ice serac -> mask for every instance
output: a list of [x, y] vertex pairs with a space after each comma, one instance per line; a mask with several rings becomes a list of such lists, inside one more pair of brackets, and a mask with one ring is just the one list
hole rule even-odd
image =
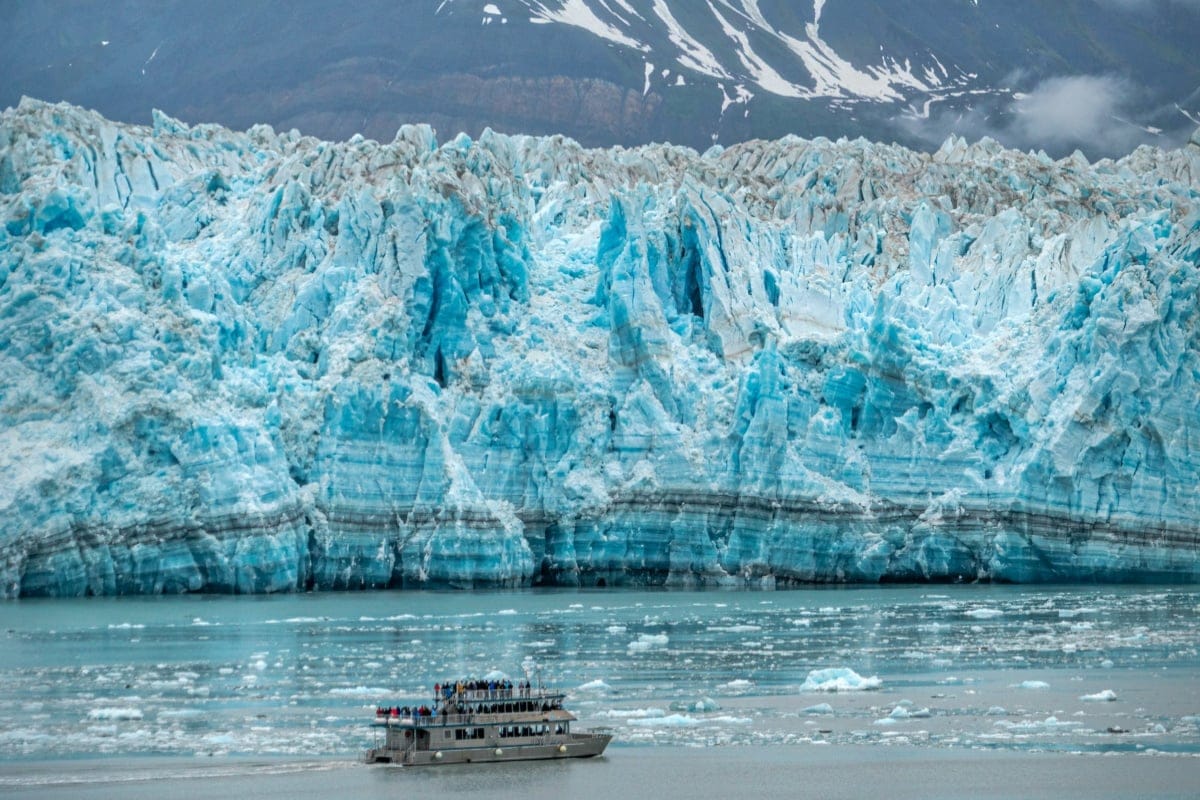
[[932, 155], [860, 141], [783, 139], [697, 153], [669, 146], [589, 151], [564, 138], [460, 137], [439, 145], [428, 127], [403, 127], [392, 142], [323, 142], [258, 126], [242, 133], [156, 116], [153, 128], [117, 125], [81, 109], [26, 100], [0, 117], [0, 589], [5, 597], [198, 591], [251, 592], [394, 586], [666, 583], [671, 585], [906, 580], [1200, 580], [1200, 148], [1140, 149], [1118, 161], [1059, 160], [953, 139]]

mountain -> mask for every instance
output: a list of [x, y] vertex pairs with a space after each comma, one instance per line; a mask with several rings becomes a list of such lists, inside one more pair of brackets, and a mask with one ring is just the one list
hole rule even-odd
[[564, 137], [460, 136], [438, 145], [430, 127], [403, 127], [388, 144], [356, 137], [340, 145], [256, 125], [243, 133], [156, 116], [152, 128], [118, 124], [76, 107], [27, 100], [0, 115], [0, 582], [4, 597], [437, 585], [770, 584], [815, 581], [950, 580], [1197, 580], [1200, 576], [1200, 209], [1200, 133], [1181, 149], [1140, 148], [1119, 161], [1060, 160], [952, 138], [931, 155], [894, 145], [792, 137], [696, 151], [669, 145], [589, 150]]
[[16, 104], [22, 95], [83, 105], [125, 122], [149, 123], [154, 107], [189, 123], [216, 122], [241, 130], [258, 123], [340, 141], [357, 133], [386, 143], [403, 123], [430, 123], [445, 140], [462, 131], [476, 138], [487, 126], [500, 132], [569, 136], [590, 147], [668, 142], [697, 148], [788, 135], [865, 138], [934, 150], [950, 133], [1063, 156], [1080, 147], [1089, 158], [1124, 154], [1140, 143], [1179, 147], [1200, 120], [1200, 62], [1193, 56], [1200, 29], [1200, 4], [1192, 0], [1067, 0], [1056, 2], [819, 0], [800, 4], [778, 0], [466, 0], [252, 3], [223, 0], [118, 0], [74, 5], [14, 4], [6, 11], [7, 43], [0, 55], [0, 107]]

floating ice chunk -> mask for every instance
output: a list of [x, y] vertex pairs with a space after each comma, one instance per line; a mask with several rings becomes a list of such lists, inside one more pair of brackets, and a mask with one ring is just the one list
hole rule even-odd
[[736, 679], [720, 685], [717, 688], [726, 692], [735, 694], [748, 692], [754, 686], [753, 682], [745, 679]]
[[109, 707], [101, 708], [91, 709], [88, 713], [88, 719], [93, 720], [141, 720], [143, 716], [142, 710], [135, 708]]
[[1002, 610], [991, 608], [978, 608], [964, 612], [966, 616], [976, 619], [991, 619], [1005, 615]]
[[601, 679], [597, 679], [577, 687], [580, 691], [603, 692], [611, 691], [611, 686]]
[[633, 718], [628, 720], [627, 724], [642, 727], [664, 727], [689, 728], [707, 724], [711, 725], [732, 724], [750, 724], [752, 720], [748, 718], [727, 716], [715, 717], [705, 719], [693, 717], [685, 714], [673, 714], [667, 716], [655, 718]]
[[1027, 680], [1019, 683], [1010, 685], [1010, 688], [1015, 688], [1033, 690], [1044, 690], [1049, 688], [1049, 684], [1046, 682], [1038, 680]]
[[703, 697], [696, 700], [688, 701], [676, 701], [669, 704], [672, 711], [698, 712], [700, 713], [717, 711], [721, 709], [720, 703], [709, 697]]
[[599, 712], [595, 715], [598, 717], [614, 719], [637, 719], [662, 718], [666, 716], [665, 711], [658, 708], [637, 708], [635, 709], [611, 709]]
[[1093, 694], [1087, 694], [1080, 696], [1080, 700], [1088, 702], [1111, 702], [1117, 700], [1117, 694], [1112, 690], [1106, 689]]
[[156, 715], [159, 720], [167, 720], [202, 716], [205, 712], [200, 709], [171, 709], [161, 711]]
[[1083, 724], [1075, 721], [1060, 721], [1054, 716], [1050, 716], [1041, 721], [1029, 720], [1018, 722], [1014, 722], [1006, 720], [999, 720], [994, 723], [995, 727], [1003, 729], [1013, 733], [1030, 733], [1078, 727]]
[[996, 705], [997, 706], [991, 706], [985, 713], [985, 715], [990, 716], [1003, 716], [1007, 715], [1007, 711], [1004, 707]]
[[334, 696], [341, 696], [354, 697], [359, 696], [386, 697], [392, 693], [388, 690], [383, 688], [362, 686], [354, 687], [340, 687], [331, 689], [329, 693]]
[[730, 633], [749, 632], [756, 632], [762, 630], [761, 625], [747, 624], [735, 624], [737, 625], [719, 626], [710, 626], [706, 629], [711, 632], [726, 632]]
[[922, 708], [914, 710], [910, 710], [910, 708], [903, 705], [897, 705], [889, 715], [891, 719], [900, 720], [914, 718], [927, 718], [931, 717], [931, 711], [927, 708]]
[[835, 713], [833, 707], [827, 703], [821, 703], [815, 705], [809, 706], [803, 709], [804, 713], [812, 715], [832, 715]]
[[657, 726], [682, 728], [693, 727], [703, 724], [703, 720], [698, 719], [690, 716], [678, 714], [668, 716], [649, 718], [632, 718], [628, 720], [628, 724], [642, 727]]
[[629, 652], [637, 652], [665, 648], [670, 638], [665, 634], [644, 634], [639, 634], [639, 638], [628, 645]]
[[839, 692], [872, 690], [879, 689], [882, 685], [882, 680], [876, 676], [863, 677], [850, 668], [838, 667], [810, 671], [806, 679], [799, 689], [803, 692]]

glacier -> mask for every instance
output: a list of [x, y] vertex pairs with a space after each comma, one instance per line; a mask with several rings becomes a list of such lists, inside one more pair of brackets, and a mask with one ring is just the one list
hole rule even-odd
[[786, 138], [697, 152], [668, 144], [592, 151], [562, 137], [460, 136], [439, 144], [431, 127], [404, 126], [388, 144], [360, 138], [336, 144], [256, 125], [244, 133], [155, 115], [152, 127], [117, 124], [81, 108], [26, 99], [0, 117], [0, 597], [446, 586], [785, 585], [812, 582], [941, 581], [1195, 581], [1200, 579], [1200, 131], [1180, 150], [1141, 148], [1118, 160], [1059, 159], [951, 137], [933, 154], [864, 141]]

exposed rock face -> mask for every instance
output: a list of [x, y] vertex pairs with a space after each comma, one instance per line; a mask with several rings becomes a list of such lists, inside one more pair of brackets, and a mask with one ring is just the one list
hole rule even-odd
[[951, 139], [933, 156], [871, 143], [789, 139], [697, 153], [678, 147], [586, 151], [568, 139], [485, 136], [437, 145], [429, 128], [405, 127], [389, 145], [358, 139], [339, 145], [253, 128], [245, 134], [158, 117], [152, 129], [117, 125], [79, 109], [27, 101], [0, 117], [0, 582], [9, 596], [440, 585], [557, 583], [942, 580], [1197, 580], [1200, 507], [1200, 215], [1196, 203], [1200, 153], [1141, 149], [1119, 162], [1059, 161]]

